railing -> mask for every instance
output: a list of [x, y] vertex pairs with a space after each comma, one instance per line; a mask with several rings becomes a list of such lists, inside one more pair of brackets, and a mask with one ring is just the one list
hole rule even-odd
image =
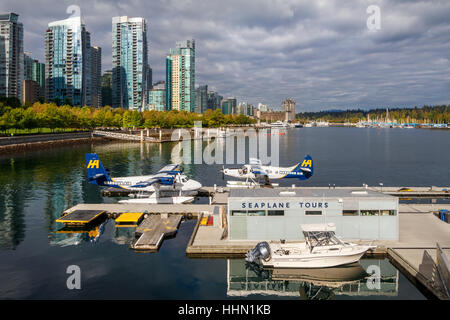
[[450, 264], [448, 259], [446, 255], [443, 251], [438, 242], [437, 245], [437, 256], [436, 263], [440, 278], [445, 289], [448, 298], [450, 298]]
[[142, 131], [141, 135], [126, 134], [124, 133], [112, 132], [106, 131], [94, 130], [92, 135], [99, 136], [107, 137], [111, 138], [124, 140], [143, 141], [150, 141], [154, 142], [158, 140], [156, 138], [144, 136]]

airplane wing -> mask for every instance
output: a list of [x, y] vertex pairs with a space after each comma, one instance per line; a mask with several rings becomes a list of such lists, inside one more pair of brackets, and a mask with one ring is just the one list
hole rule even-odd
[[163, 174], [161, 173], [176, 175], [174, 174], [182, 173], [182, 167], [178, 164], [171, 164], [167, 165], [160, 170], [159, 169], [158, 174]]
[[174, 177], [169, 175], [156, 175], [144, 181], [139, 182], [132, 186], [132, 188], [143, 188], [148, 187], [155, 184], [164, 185], [173, 185], [174, 183]]
[[251, 168], [251, 172], [255, 174], [256, 175], [264, 176], [268, 176], [267, 172], [262, 168], [262, 164], [261, 160], [255, 158], [251, 158], [250, 157], [249, 162]]
[[169, 164], [159, 170], [157, 174], [153, 175], [146, 180], [136, 183], [132, 188], [144, 188], [155, 184], [164, 185], [173, 185], [175, 181], [174, 180], [174, 176], [182, 172], [182, 167], [177, 164]]
[[264, 176], [268, 176], [267, 172], [260, 166], [256, 165], [251, 165], [251, 172], [256, 175]]

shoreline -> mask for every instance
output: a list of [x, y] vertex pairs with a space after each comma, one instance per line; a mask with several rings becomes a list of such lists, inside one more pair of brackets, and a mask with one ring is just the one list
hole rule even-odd
[[83, 144], [103, 142], [112, 142], [113, 140], [107, 138], [101, 137], [90, 137], [88, 138], [79, 138], [59, 140], [44, 141], [24, 143], [4, 145], [0, 147], [0, 153], [2, 156], [12, 154], [30, 151], [36, 151], [56, 148], [75, 145], [79, 144]]

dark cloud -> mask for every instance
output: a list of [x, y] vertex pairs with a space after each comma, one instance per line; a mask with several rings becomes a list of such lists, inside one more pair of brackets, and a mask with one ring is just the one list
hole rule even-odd
[[[92, 38], [92, 44], [103, 47], [103, 70], [111, 68], [111, 18], [118, 15], [139, 16], [146, 18], [149, 25], [149, 59], [154, 73], [153, 80], [163, 80], [165, 76], [165, 55], [176, 41], [195, 38], [197, 48], [197, 85], [207, 84], [226, 97], [235, 96], [242, 101], [279, 106], [287, 96], [296, 100], [300, 110], [317, 110], [329, 108], [403, 106], [449, 103], [450, 81], [450, 1], [338, 0], [291, 0], [226, 0], [192, 1], [184, 0], [124, 0], [118, 1], [96, 0], [68, 1], [33, 0], [2, 0], [0, 11], [13, 11], [19, 14], [25, 28], [25, 48], [43, 61], [44, 33], [48, 22], [63, 19], [70, 15], [65, 12], [68, 6], [78, 4]], [[381, 30], [369, 31], [366, 24], [368, 16], [366, 10], [369, 5], [378, 5], [381, 10]]]

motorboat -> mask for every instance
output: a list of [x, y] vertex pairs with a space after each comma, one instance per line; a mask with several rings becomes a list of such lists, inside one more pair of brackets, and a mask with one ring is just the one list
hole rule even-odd
[[329, 127], [329, 122], [327, 121], [320, 121], [316, 122], [316, 127]]
[[286, 122], [283, 122], [279, 120], [269, 124], [270, 127], [273, 128], [288, 128], [289, 126], [290, 125]]
[[361, 245], [344, 242], [335, 236], [336, 227], [334, 223], [328, 224], [306, 224], [301, 226], [305, 240], [304, 242], [289, 242], [283, 241], [270, 243], [266, 242], [258, 243], [255, 248], [246, 254], [246, 261], [260, 263], [263, 267], [278, 268], [326, 268], [350, 264], [358, 262], [367, 251], [376, 248], [376, 246], [366, 245]]

